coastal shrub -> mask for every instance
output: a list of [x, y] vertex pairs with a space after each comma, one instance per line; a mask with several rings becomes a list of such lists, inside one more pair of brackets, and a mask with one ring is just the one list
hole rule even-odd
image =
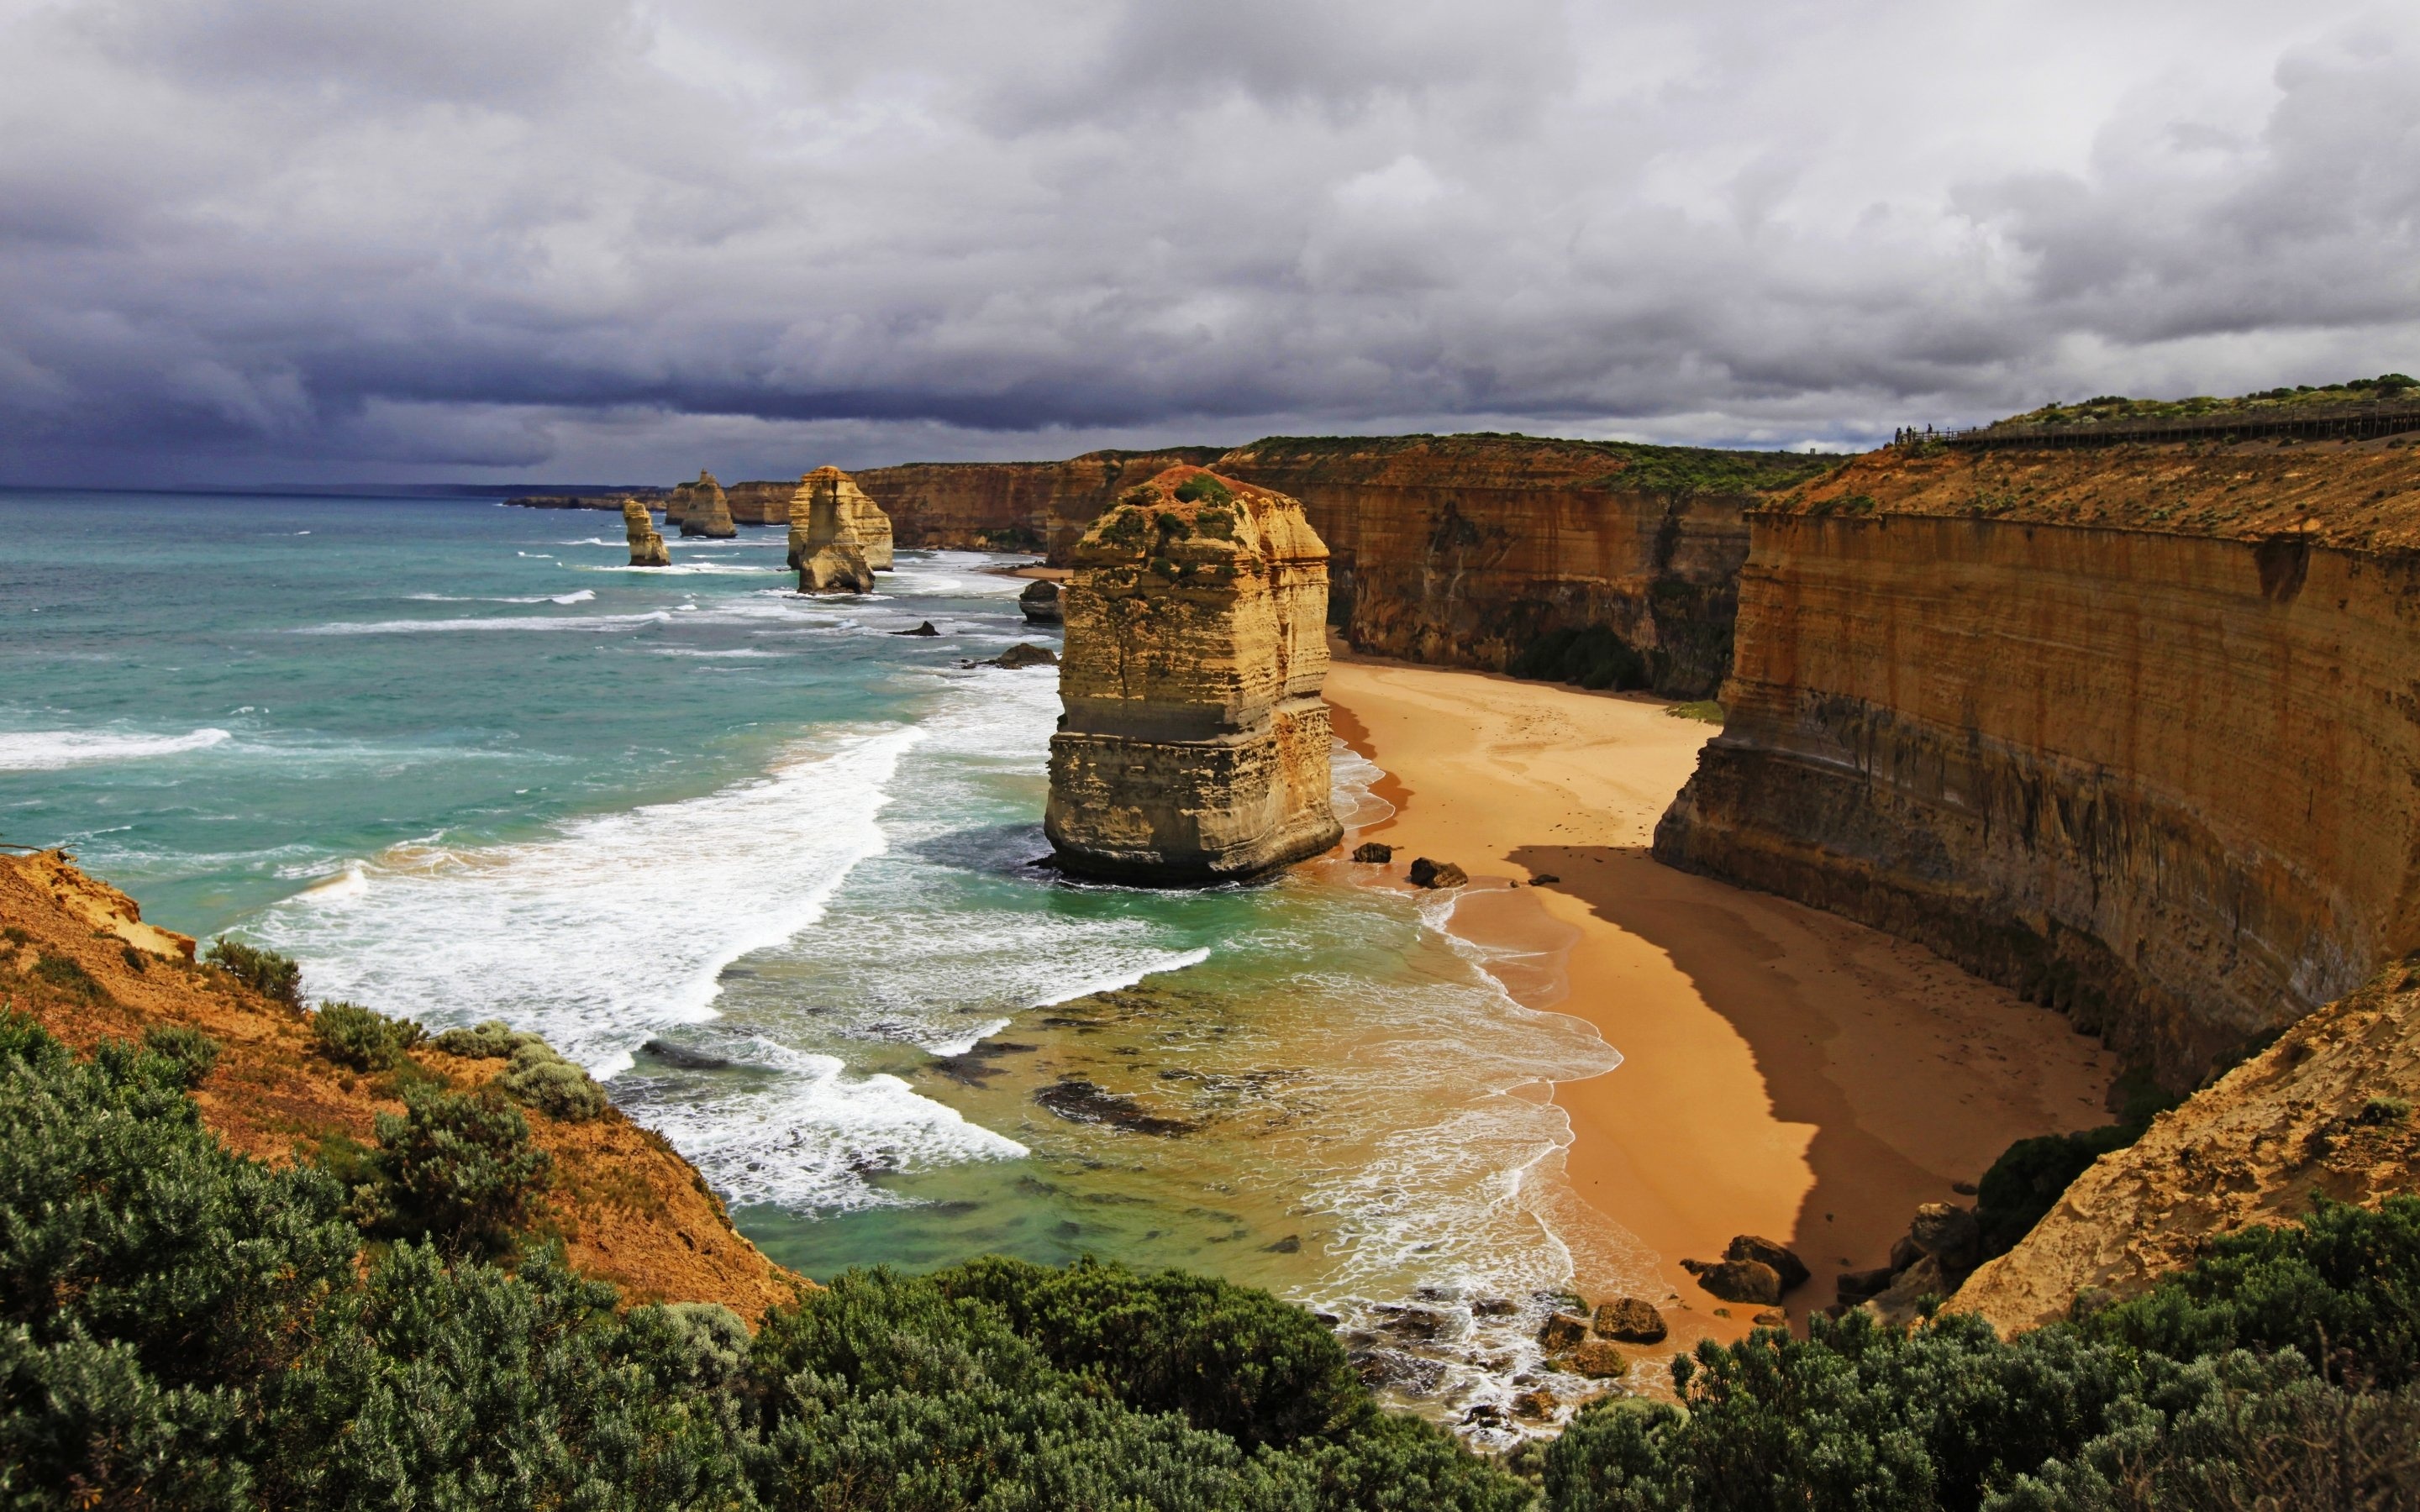
[[371, 1072], [390, 1070], [404, 1060], [408, 1049], [424, 1039], [425, 1031], [416, 1022], [394, 1019], [349, 1001], [328, 1000], [312, 1017], [311, 1027], [315, 1047], [325, 1058], [358, 1071]]
[[2007, 1253], [2055, 1206], [2069, 1186], [2102, 1155], [2132, 1145], [2139, 1134], [2120, 1124], [2076, 1133], [2029, 1137], [2016, 1141], [1990, 1167], [1978, 1183], [1975, 1213], [1982, 1237], [1982, 1253], [1986, 1257]]
[[381, 1230], [428, 1240], [449, 1255], [486, 1255], [507, 1251], [528, 1216], [531, 1198], [544, 1186], [552, 1159], [532, 1143], [529, 1128], [520, 1112], [489, 1088], [465, 1094], [417, 1082], [404, 1088], [405, 1114], [380, 1114], [375, 1124], [379, 1145], [369, 1162], [381, 1185], [372, 1195], [375, 1226]]
[[541, 1041], [531, 1040], [513, 1051], [507, 1069], [497, 1078], [497, 1085], [512, 1099], [561, 1121], [584, 1121], [599, 1116], [609, 1104], [605, 1090], [580, 1066], [565, 1058]]
[[539, 1036], [524, 1031], [516, 1031], [501, 1020], [487, 1020], [468, 1028], [449, 1029], [439, 1034], [430, 1041], [434, 1048], [447, 1054], [467, 1058], [507, 1058], [525, 1044], [544, 1044]]
[[1575, 684], [1587, 689], [1621, 691], [1648, 686], [1648, 668], [1641, 656], [1606, 626], [1593, 625], [1581, 628], [1564, 627], [1544, 633], [1514, 656], [1508, 664], [1508, 674], [1520, 678]]
[[298, 1011], [302, 1007], [300, 965], [295, 960], [271, 949], [250, 946], [222, 936], [214, 940], [203, 958], [250, 986], [262, 995]]
[[199, 1085], [214, 1067], [221, 1054], [221, 1044], [205, 1033], [189, 1026], [161, 1026], [147, 1029], [143, 1042], [145, 1049], [175, 1066], [183, 1085], [189, 1088]]
[[1233, 491], [1213, 474], [1198, 473], [1174, 488], [1173, 497], [1180, 501], [1192, 502], [1205, 500], [1216, 505], [1232, 505], [1234, 499]]

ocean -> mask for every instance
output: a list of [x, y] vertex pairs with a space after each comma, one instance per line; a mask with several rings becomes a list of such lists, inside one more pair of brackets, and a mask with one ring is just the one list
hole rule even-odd
[[[1559, 1176], [1569, 1125], [1535, 1084], [1610, 1070], [1619, 1057], [1585, 1023], [1516, 1004], [1450, 925], [1450, 901], [1366, 886], [1342, 862], [1311, 863], [1264, 884], [1175, 893], [1075, 884], [1039, 867], [1047, 740], [1059, 712], [1055, 669], [968, 665], [1057, 633], [1023, 624], [1003, 557], [911, 550], [868, 598], [810, 599], [792, 593], [780, 530], [673, 543], [674, 567], [629, 569], [617, 516], [450, 500], [0, 493], [0, 841], [67, 847], [169, 929], [260, 940], [302, 961], [306, 990], [448, 1027], [494, 1017], [544, 1034], [696, 1165], [767, 1253], [809, 1275], [876, 1263], [923, 1270], [982, 1253], [1185, 1266], [1267, 1288], [1330, 1316], [1373, 1381], [1487, 1443], [1509, 1436], [1496, 1409], [1543, 1375], [1533, 1335], [1590, 1239]], [[1349, 825], [1385, 818], [1370, 763], [1339, 747], [1337, 802]], [[1633, 1257], [1590, 1255], [1591, 1274], [1641, 1269]]]

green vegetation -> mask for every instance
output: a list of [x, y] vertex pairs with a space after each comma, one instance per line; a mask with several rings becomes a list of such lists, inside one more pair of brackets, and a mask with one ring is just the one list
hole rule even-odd
[[1443, 1430], [1380, 1412], [1317, 1320], [1267, 1296], [1202, 1278], [1086, 1263], [1062, 1271], [987, 1259], [923, 1278], [855, 1272], [768, 1316], [752, 1341], [736, 1315], [711, 1304], [629, 1307], [538, 1244], [509, 1271], [454, 1242], [507, 1228], [513, 1199], [542, 1175], [519, 1114], [500, 1098], [406, 1088], [407, 1116], [380, 1120], [377, 1150], [335, 1149], [333, 1164], [374, 1172], [387, 1200], [348, 1204], [346, 1181], [314, 1166], [273, 1168], [232, 1155], [202, 1125], [187, 1093], [193, 1057], [109, 1043], [83, 1061], [23, 1018], [0, 1018], [0, 1502], [9, 1506], [867, 1509], [1264, 1508], [1301, 1512], [1391, 1508], [1511, 1512], [1532, 1502], [1531, 1488], [1463, 1451]]
[[2407, 1506], [2420, 1488], [2420, 1203], [2407, 1196], [2376, 1213], [2323, 1203], [2302, 1229], [2257, 1229], [2218, 1241], [2201, 1264], [2138, 1300], [2003, 1342], [1978, 1318], [1945, 1315], [1903, 1336], [1855, 1312], [1837, 1322], [1817, 1318], [1806, 1341], [1769, 1329], [1728, 1349], [1706, 1342], [1672, 1368], [1684, 1410], [1619, 1400], [1586, 1412], [1544, 1457], [1546, 1504], [1555, 1512], [1781, 1509], [1991, 1509], [1999, 1512], [2169, 1507]]
[[1588, 689], [1620, 691], [1648, 687], [1651, 676], [1644, 657], [1606, 625], [1548, 630], [1512, 657], [1507, 666], [1508, 674], [1519, 678], [1574, 684]]
[[[2120, 1076], [2115, 1090], [2123, 1108], [2117, 1123], [2077, 1133], [2031, 1137], [2016, 1141], [1995, 1161], [1978, 1184], [1975, 1212], [1982, 1236], [1982, 1254], [1987, 1257], [2006, 1253], [2026, 1235], [2055, 1205], [2068, 1187], [2102, 1154], [2130, 1147], [2141, 1137], [2157, 1116], [2181, 1101], [2157, 1085], [2144, 1068], [2134, 1068]], [[2215, 1075], [2238, 1061], [2228, 1059]], [[2273, 1034], [2257, 1044], [2273, 1041]]]
[[223, 936], [215, 939], [203, 959], [254, 988], [257, 992], [300, 1011], [302, 1006], [300, 964], [292, 959], [271, 949], [248, 946]]
[[1206, 500], [1216, 505], [1233, 505], [1234, 494], [1220, 479], [1204, 471], [1190, 478], [1173, 489], [1173, 497], [1179, 501], [1193, 502]]
[[164, 1059], [176, 1068], [183, 1086], [189, 1088], [199, 1086], [214, 1067], [221, 1054], [220, 1044], [203, 1032], [188, 1026], [161, 1026], [147, 1030], [143, 1043], [146, 1050]]
[[65, 956], [44, 954], [39, 957], [30, 974], [37, 980], [89, 1001], [105, 1000], [110, 996], [105, 988], [78, 963]]
[[1998, 425], [2067, 425], [2105, 424], [2123, 421], [2184, 420], [2211, 415], [2288, 413], [2298, 409], [2371, 402], [2387, 402], [2414, 398], [2420, 381], [2398, 372], [2322, 386], [2282, 387], [2231, 398], [2202, 395], [2174, 400], [2137, 399], [2120, 395], [2101, 395], [2071, 405], [2054, 404], [1994, 423]]
[[468, 1058], [505, 1058], [510, 1062], [494, 1085], [516, 1101], [561, 1121], [584, 1121], [602, 1114], [610, 1102], [605, 1092], [580, 1066], [566, 1059], [536, 1034], [514, 1030], [501, 1021], [489, 1020], [469, 1028], [444, 1031], [431, 1041], [435, 1049]]
[[1665, 710], [1668, 717], [1697, 720], [1719, 726], [1726, 722], [1727, 715], [1721, 703], [1713, 700], [1699, 700], [1672, 704]]
[[1807, 453], [1669, 446], [1483, 432], [1440, 436], [1422, 434], [1383, 437], [1270, 437], [1243, 447], [1265, 463], [1334, 455], [1386, 455], [1424, 447], [1450, 455], [1513, 443], [1608, 464], [1608, 471], [1590, 481], [1593, 486], [1660, 493], [1674, 496], [1777, 492], [1833, 470], [1846, 458]]
[[310, 1023], [316, 1049], [330, 1061], [362, 1072], [389, 1071], [403, 1061], [410, 1047], [423, 1040], [425, 1032], [417, 1023], [389, 1018], [366, 1008], [347, 1001], [332, 1000], [323, 1002]]

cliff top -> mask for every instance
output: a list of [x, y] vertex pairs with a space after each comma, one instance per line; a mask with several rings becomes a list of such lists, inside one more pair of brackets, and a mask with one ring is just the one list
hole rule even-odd
[[1078, 542], [1072, 560], [1080, 567], [1146, 571], [1184, 586], [1220, 587], [1276, 563], [1324, 562], [1329, 554], [1295, 499], [1191, 465], [1178, 465], [1125, 490]]
[[2420, 549], [2420, 434], [2355, 440], [2305, 440], [2266, 437], [2231, 443], [2196, 441], [2080, 448], [2044, 446], [1971, 450], [1926, 443], [1871, 452], [1773, 501], [1770, 512], [1819, 516], [1936, 516], [2111, 528], [2247, 540], [2289, 536], [2356, 549]]
[[2066, 406], [2054, 402], [2037, 409], [1991, 423], [1987, 431], [2024, 426], [2087, 426], [2132, 422], [2228, 416], [2284, 415], [2342, 406], [2395, 402], [2420, 396], [2420, 381], [2397, 372], [2321, 386], [2281, 387], [2233, 397], [2200, 395], [2173, 400], [2141, 399], [2118, 395], [2102, 395]]
[[1221, 463], [1270, 472], [1350, 472], [1359, 481], [1380, 485], [1522, 486], [1554, 486], [1674, 494], [1765, 493], [1786, 488], [1838, 467], [1840, 458], [1802, 453], [1748, 451], [1532, 437], [1503, 432], [1379, 437], [1270, 437], [1228, 452]]
[[[423, 1044], [394, 1072], [360, 1074], [318, 1054], [306, 1015], [215, 968], [192, 962], [190, 939], [142, 923], [133, 900], [82, 872], [63, 852], [0, 856], [0, 997], [81, 1054], [103, 1039], [140, 1041], [151, 1027], [190, 1025], [219, 1042], [222, 1056], [194, 1096], [205, 1123], [237, 1152], [275, 1165], [310, 1159], [323, 1149], [371, 1141], [377, 1113], [402, 1113], [401, 1083], [436, 1079], [466, 1088], [494, 1078], [507, 1062], [458, 1057]], [[529, 1111], [533, 1137], [554, 1157], [551, 1185], [539, 1203], [538, 1232], [560, 1237], [575, 1268], [622, 1288], [628, 1301], [719, 1301], [750, 1319], [790, 1297], [796, 1278], [770, 1262], [736, 1230], [700, 1176], [659, 1137], [610, 1108], [599, 1118], [573, 1124]]]

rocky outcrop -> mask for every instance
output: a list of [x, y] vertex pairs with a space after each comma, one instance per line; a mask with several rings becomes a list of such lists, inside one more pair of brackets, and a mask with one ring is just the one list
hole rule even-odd
[[783, 481], [748, 481], [730, 486], [725, 491], [727, 508], [735, 525], [786, 526], [792, 521], [792, 500], [798, 491], [798, 484]]
[[654, 526], [650, 513], [643, 502], [635, 499], [628, 499], [622, 503], [630, 566], [658, 567], [670, 565], [670, 559], [665, 543]]
[[860, 471], [854, 480], [890, 517], [900, 547], [1046, 552], [1063, 566], [1077, 541], [1123, 492], [1176, 465], [1207, 465], [1219, 455], [1216, 447], [1180, 447], [1152, 452], [1101, 451], [1063, 461], [911, 464]]
[[1658, 858], [1824, 907], [1916, 940], [2036, 1000], [2055, 1004], [2178, 1090], [2192, 1088], [2218, 1055], [2304, 1016], [2420, 941], [2420, 454], [2397, 438], [2356, 443], [2147, 446], [2029, 452], [1900, 448], [1867, 457], [1755, 515], [1724, 728], [1656, 831]]
[[814, 594], [867, 594], [875, 591], [875, 576], [861, 551], [851, 544], [836, 544], [821, 547], [799, 563], [799, 593]]
[[737, 534], [722, 489], [710, 472], [702, 471], [697, 481], [675, 486], [667, 507], [667, 529], [676, 522], [683, 537], [732, 538]]
[[1326, 548], [1293, 499], [1190, 467], [1174, 467], [1123, 494], [1075, 547], [1075, 573], [1063, 598], [1067, 636], [1060, 687], [1066, 712], [1052, 741], [1046, 827], [1063, 869], [1081, 876], [1156, 884], [1202, 883], [1256, 874], [1326, 850], [1342, 836], [1329, 804], [1329, 719], [1320, 693], [1325, 675]]
[[2104, 1155], [2072, 1182], [2055, 1207], [2009, 1253], [1980, 1264], [1947, 1305], [1981, 1314], [2006, 1333], [2065, 1317], [2080, 1296], [2131, 1297], [2192, 1262], [2208, 1238], [2254, 1226], [2295, 1223], [2309, 1212], [2315, 1196], [2374, 1207], [2387, 1196], [2420, 1188], [2420, 971], [2398, 963], [2347, 997], [2301, 1020], [2270, 1047], [2157, 1119], [2134, 1145]]
[[1020, 593], [1018, 602], [1020, 610], [1029, 623], [1060, 624], [1063, 618], [1061, 601], [1061, 590], [1055, 582], [1037, 579]]
[[827, 547], [853, 548], [872, 571], [891, 571], [893, 561], [892, 523], [847, 473], [828, 466], [803, 476], [795, 489], [790, 510], [789, 563], [795, 568]]

